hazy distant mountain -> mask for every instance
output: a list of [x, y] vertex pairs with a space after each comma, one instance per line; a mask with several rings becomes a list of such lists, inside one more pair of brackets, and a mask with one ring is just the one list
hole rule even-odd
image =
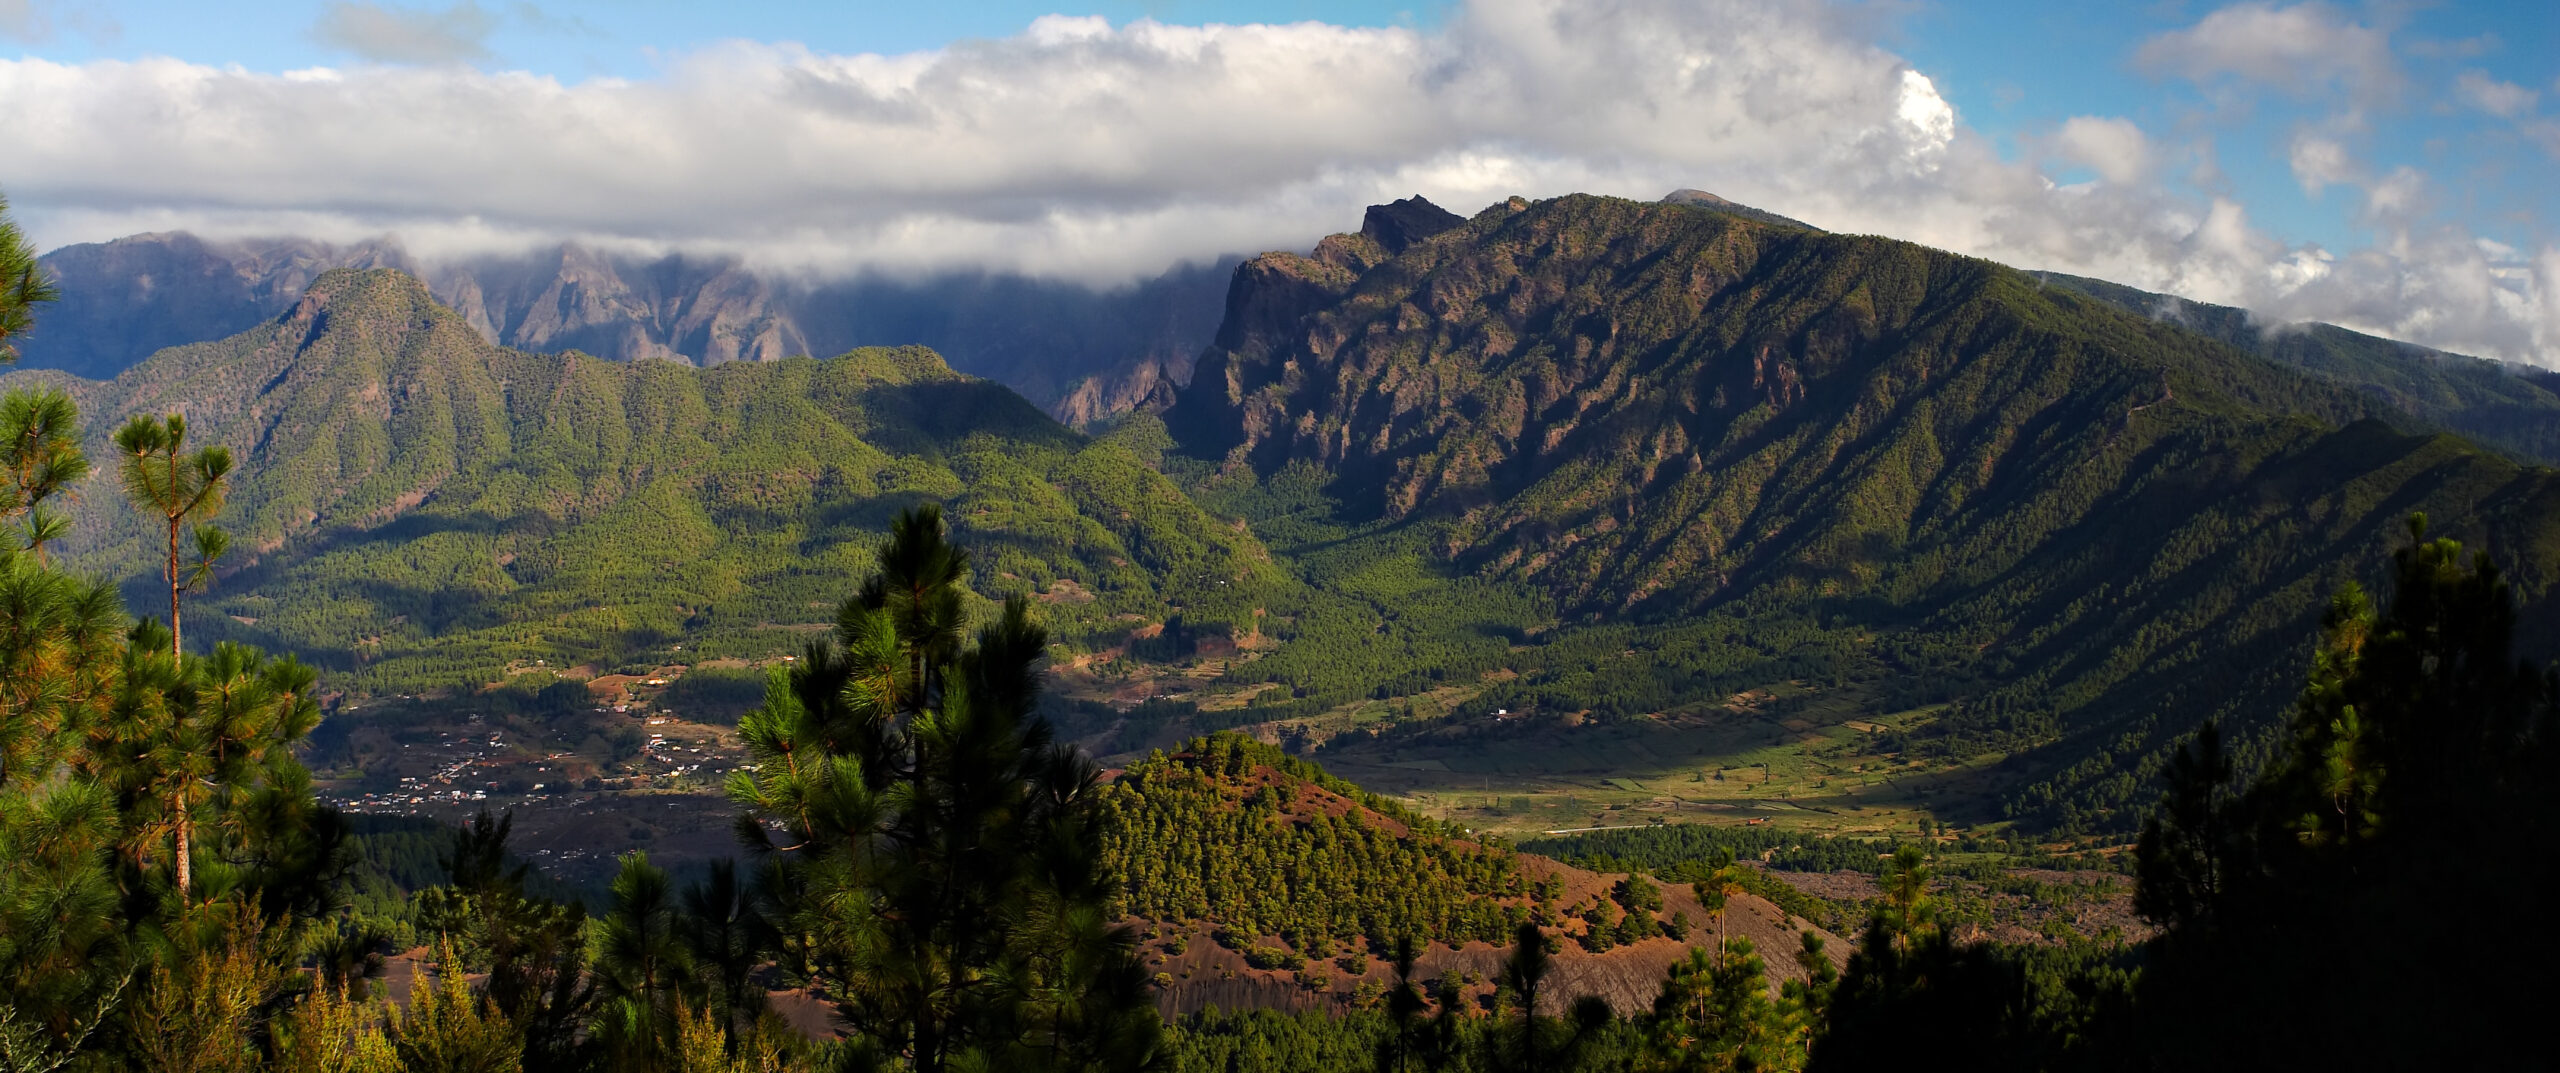
[[2372, 336], [2329, 324], [2266, 325], [2244, 309], [2202, 303], [2098, 280], [2052, 272], [2030, 272], [2037, 279], [2078, 290], [2132, 312], [2169, 323], [2327, 379], [2350, 384], [2418, 418], [2533, 461], [2560, 465], [2560, 372], [2481, 359]]
[[910, 282], [876, 278], [820, 283], [770, 278], [729, 259], [687, 257], [637, 258], [564, 245], [529, 256], [426, 266], [389, 241], [337, 246], [304, 240], [210, 242], [185, 233], [162, 233], [67, 247], [44, 256], [65, 294], [21, 343], [23, 367], [58, 369], [89, 378], [110, 378], [164, 347], [225, 338], [289, 310], [315, 276], [332, 268], [395, 267], [427, 280], [432, 293], [489, 342], [544, 353], [579, 351], [614, 360], [667, 359], [702, 365], [831, 353], [868, 345], [924, 345], [940, 351], [961, 371], [998, 380], [1078, 425], [1142, 404], [1159, 385], [1187, 378], [1190, 362], [1214, 331], [1233, 262], [1178, 266], [1154, 279], [1112, 291], [999, 275], [955, 275]]
[[40, 261], [62, 285], [63, 298], [39, 311], [38, 327], [17, 341], [21, 368], [57, 369], [87, 378], [109, 379], [161, 348], [227, 337], [274, 317], [291, 307], [314, 278], [335, 267], [394, 267], [416, 272], [417, 264], [395, 246], [376, 242], [343, 247], [304, 240], [210, 242], [184, 232], [167, 232], [64, 247], [45, 255]]

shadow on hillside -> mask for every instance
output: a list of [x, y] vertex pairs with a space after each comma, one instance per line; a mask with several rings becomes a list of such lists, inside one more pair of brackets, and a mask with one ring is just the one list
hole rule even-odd
[[953, 380], [881, 386], [868, 391], [861, 405], [870, 421], [860, 436], [873, 446], [894, 454], [938, 458], [969, 436], [983, 434], [1032, 446], [1071, 450], [1081, 446], [1084, 440], [1023, 398], [995, 382]]

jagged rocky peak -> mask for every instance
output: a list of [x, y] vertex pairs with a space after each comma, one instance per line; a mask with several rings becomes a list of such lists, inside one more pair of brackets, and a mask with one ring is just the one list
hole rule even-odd
[[1408, 198], [1367, 208], [1360, 234], [1380, 244], [1390, 256], [1401, 253], [1414, 244], [1462, 225], [1465, 218], [1435, 205], [1418, 194]]

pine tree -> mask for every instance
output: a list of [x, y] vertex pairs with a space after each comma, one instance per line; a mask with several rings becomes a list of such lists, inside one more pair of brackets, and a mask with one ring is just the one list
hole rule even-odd
[[683, 1008], [693, 989], [694, 965], [686, 944], [677, 935], [679, 920], [675, 891], [665, 871], [650, 865], [644, 853], [625, 854], [612, 885], [613, 905], [601, 922], [595, 968], [602, 1000], [597, 1028], [608, 1047], [616, 1073], [660, 1073], [673, 1068]]
[[1393, 958], [1394, 981], [1386, 997], [1386, 1013], [1394, 1031], [1378, 1056], [1381, 1073], [1409, 1073], [1416, 1055], [1424, 1049], [1423, 1026], [1420, 1018], [1428, 1003], [1413, 976], [1417, 959], [1416, 945], [1410, 936], [1397, 938]]
[[6, 198], [0, 196], [0, 364], [13, 364], [19, 356], [13, 341], [33, 326], [33, 306], [56, 300], [60, 293], [43, 271], [37, 255], [19, 226], [9, 214]]
[[183, 901], [194, 891], [197, 814], [208, 807], [222, 814], [252, 800], [259, 789], [282, 782], [301, 789], [307, 799], [307, 777], [289, 751], [319, 723], [314, 674], [290, 656], [272, 660], [253, 649], [227, 643], [182, 669], [162, 650], [159, 626], [147, 621], [136, 624], [126, 648], [119, 684], [83, 764], [130, 796], [136, 807], [135, 820], [127, 826], [138, 855], [147, 855], [140, 842], [169, 837], [176, 892]]
[[52, 388], [10, 392], [0, 400], [0, 520], [21, 519], [24, 549], [34, 552], [39, 563], [49, 562], [47, 546], [68, 531], [68, 517], [51, 510], [46, 501], [70, 489], [89, 474], [90, 464], [77, 439], [77, 408], [65, 392]]
[[1825, 951], [1826, 941], [1812, 929], [1801, 931], [1799, 946], [1793, 957], [1806, 976], [1803, 980], [1788, 980], [1781, 988], [1782, 1010], [1793, 1052], [1806, 1061], [1827, 1025], [1832, 993], [1837, 983], [1838, 973]]
[[1728, 847], [1718, 847], [1709, 863], [1711, 869], [1708, 877], [1693, 884], [1693, 893], [1704, 908], [1714, 915], [1716, 926], [1715, 956], [1721, 957], [1726, 940], [1725, 921], [1731, 897], [1745, 892], [1734, 852]]
[[2231, 835], [2227, 813], [2231, 803], [2232, 762], [2224, 751], [2219, 726], [2208, 720], [2191, 741], [2178, 747], [2166, 773], [2167, 791], [2143, 827], [2137, 846], [2137, 909], [2147, 918], [2166, 927], [2195, 926], [2208, 919], [2224, 887]]
[[1935, 908], [1927, 893], [1934, 874], [1923, 851], [1916, 845], [1899, 846], [1887, 864], [1883, 879], [1885, 900], [1878, 910], [1878, 922], [1883, 926], [1897, 955], [1907, 957], [1914, 945], [1925, 940], [1935, 932]]
[[[2487, 556], [2430, 534], [2424, 516], [2412, 516], [2382, 606], [2353, 584], [2334, 597], [2280, 753], [2242, 794], [2217, 794], [2228, 771], [2210, 734], [2172, 764], [2169, 793], [2145, 826], [2137, 904], [2168, 927], [2141, 976], [2143, 1033], [2168, 1066], [2240, 1068], [2275, 1065], [2496, 1067], [2518, 1065], [2542, 970], [2560, 951], [2541, 924], [2560, 846], [2548, 818], [2560, 804], [2560, 683], [2515, 658], [2519, 606], [2508, 582]], [[2479, 943], [2483, 931], [2511, 937], [2503, 944]], [[2458, 989], [2422, 982], [2461, 979]]]
[[1505, 999], [1518, 1013], [1511, 1029], [1513, 1043], [1507, 1054], [1506, 1068], [1530, 1073], [1550, 1069], [1537, 1009], [1546, 978], [1553, 966], [1544, 933], [1533, 924], [1523, 924], [1516, 931], [1512, 953], [1503, 963], [1500, 989]]
[[1781, 1070], [1802, 1068], [1804, 1054], [1782, 1011], [1769, 1000], [1765, 963], [1747, 938], [1733, 938], [1717, 953], [1693, 948], [1686, 959], [1671, 966], [1654, 1005], [1652, 1068], [1668, 1071]]
[[129, 975], [128, 952], [116, 882], [104, 864], [121, 834], [114, 798], [105, 787], [91, 780], [63, 780], [36, 793], [0, 788], [0, 873], [0, 995], [0, 1017], [28, 1037], [12, 1045], [29, 1056], [55, 1049], [66, 1055], [98, 1027], [107, 1013], [117, 1012]]
[[742, 881], [734, 860], [712, 861], [703, 879], [685, 890], [681, 912], [686, 926], [680, 935], [701, 978], [701, 989], [708, 999], [704, 1014], [718, 1016], [730, 1032], [741, 1033], [752, 1027], [767, 1009], [764, 989], [751, 975], [775, 943], [771, 926], [759, 909], [754, 892]]
[[879, 568], [839, 610], [836, 644], [819, 643], [769, 683], [764, 705], [738, 728], [760, 770], [733, 776], [728, 791], [746, 810], [740, 833], [784, 872], [771, 887], [786, 904], [786, 948], [805, 948], [811, 970], [859, 1035], [922, 1073], [937, 1073], [957, 1062], [1002, 1062], [1014, 1068], [1140, 1069], [1161, 1061], [1157, 1022], [1131, 934], [1105, 916], [1116, 884], [1101, 868], [1097, 771], [1033, 714], [1047, 638], [1017, 597], [965, 644], [967, 555], [946, 540], [938, 509], [929, 505], [899, 514], [878, 556]]
[[124, 617], [110, 582], [85, 582], [68, 577], [13, 549], [0, 548], [0, 791], [47, 774], [75, 752], [91, 724], [102, 715], [115, 676]]
[[122, 457], [120, 475], [126, 492], [136, 509], [165, 527], [164, 579], [169, 593], [169, 641], [173, 660], [183, 663], [181, 593], [204, 585], [211, 577], [213, 563], [228, 548], [227, 534], [211, 524], [198, 524], [192, 532], [193, 560], [182, 563], [182, 531], [187, 524], [213, 518], [223, 507], [232, 462], [228, 449], [216, 444], [193, 451], [186, 450], [187, 424], [182, 414], [169, 414], [164, 420], [137, 415], [113, 438]]
[[583, 907], [529, 896], [524, 887], [531, 865], [510, 861], [506, 847], [512, 828], [512, 813], [492, 816], [485, 808], [452, 834], [449, 848], [437, 858], [448, 874], [449, 886], [419, 892], [418, 921], [461, 955], [483, 958], [490, 967], [485, 986], [486, 1000], [521, 1036], [519, 1051], [528, 1068], [577, 1070], [591, 1064], [601, 1043], [592, 1032], [599, 985], [598, 974], [586, 972], [587, 918]]

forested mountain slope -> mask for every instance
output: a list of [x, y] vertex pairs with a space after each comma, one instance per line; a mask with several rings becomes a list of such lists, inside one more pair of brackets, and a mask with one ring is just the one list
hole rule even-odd
[[2560, 465], [2560, 372], [2507, 364], [2429, 349], [2321, 323], [2270, 325], [2259, 323], [2247, 310], [2186, 300], [2094, 279], [2049, 272], [2029, 273], [2047, 283], [2078, 290], [2132, 312], [2176, 325], [2252, 353], [2367, 392], [2397, 410], [2531, 462]]
[[1396, 252], [1365, 233], [1330, 237], [1310, 256], [1267, 254], [1241, 269], [1218, 340], [1164, 420], [1198, 487], [1216, 503], [1270, 502], [1268, 489], [1317, 487], [1327, 555], [1350, 543], [1416, 549], [1436, 567], [1552, 600], [1564, 626], [1517, 659], [1538, 670], [1481, 702], [1630, 716], [1729, 695], [1749, 680], [1697, 671], [1719, 645], [1784, 643], [1820, 658], [1762, 660], [1771, 677], [1875, 678], [1911, 701], [1952, 700], [1917, 747], [1959, 755], [2036, 746], [2013, 760], [2012, 810], [2070, 822], [2128, 803], [2161, 746], [2211, 714], [2263, 729], [2285, 709], [2327, 594], [2383, 554], [2413, 510], [2506, 562], [2545, 627], [2560, 566], [2560, 478], [2446, 436], [2399, 431], [2414, 422], [2374, 397], [1991, 263], [1883, 239], [1825, 234], [1717, 209], [1579, 196], [1502, 205]]
[[323, 274], [287, 315], [229, 339], [167, 350], [109, 382], [70, 381], [102, 472], [83, 489], [82, 528], [67, 548], [75, 565], [141, 579], [151, 542], [115, 487], [109, 433], [130, 414], [186, 413], [193, 442], [229, 444], [240, 466], [222, 523], [236, 532], [235, 552], [189, 625], [189, 640], [240, 637], [349, 673], [332, 685], [401, 689], [491, 682], [512, 667], [653, 661], [685, 642], [693, 656], [796, 650], [803, 624], [828, 622], [892, 513], [921, 500], [938, 500], [977, 559], [974, 581], [982, 593], [1045, 592], [1051, 626], [1070, 640], [1163, 618], [1173, 604], [1240, 619], [1278, 575], [1251, 536], [1208, 518], [1122, 446], [1084, 440], [1000, 385], [957, 374], [920, 347], [711, 368], [532, 354], [490, 345], [411, 276], [387, 269]]

